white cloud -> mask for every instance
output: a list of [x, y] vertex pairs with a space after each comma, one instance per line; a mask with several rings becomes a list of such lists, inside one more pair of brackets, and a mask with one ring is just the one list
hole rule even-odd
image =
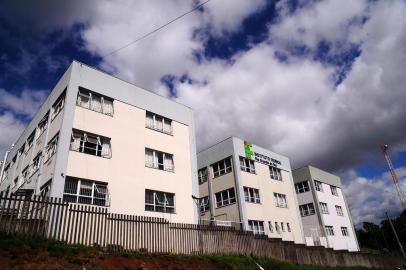
[[[348, 183], [343, 187], [347, 197], [347, 202], [350, 208], [354, 224], [358, 226], [362, 225], [362, 222], [372, 222], [379, 223], [384, 217], [386, 212], [393, 217], [402, 211], [399, 199], [392, 183], [392, 179], [389, 173], [385, 173], [382, 175], [370, 179], [358, 176], [354, 171], [347, 172]], [[397, 173], [403, 184], [403, 190], [406, 190], [406, 167], [397, 168]]]
[[26, 125], [16, 118], [13, 114], [9, 112], [5, 112], [5, 113], [0, 114], [0, 128], [1, 132], [0, 141], [0, 160], [3, 160], [4, 154], [8, 149], [10, 149], [12, 143], [14, 143], [25, 127], [25, 126]]
[[43, 90], [39, 91], [34, 91], [26, 89], [21, 92], [20, 95], [15, 95], [5, 90], [0, 88], [0, 97], [1, 95], [0, 104], [0, 110], [6, 110], [10, 111], [15, 115], [29, 116], [29, 118], [33, 117], [39, 107], [43, 102], [47, 96], [48, 92]]

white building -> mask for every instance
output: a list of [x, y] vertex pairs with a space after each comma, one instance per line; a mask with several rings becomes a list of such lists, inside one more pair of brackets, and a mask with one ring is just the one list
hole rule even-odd
[[213, 220], [220, 225], [242, 225], [243, 229], [252, 231], [256, 234], [265, 234], [272, 238], [280, 238], [298, 243], [304, 243], [303, 233], [298, 209], [289, 159], [286, 157], [234, 137], [230, 137], [198, 153], [197, 157], [198, 163], [199, 194], [201, 199], [201, 219], [206, 221]]
[[311, 166], [306, 166], [292, 171], [293, 175], [302, 221], [306, 243], [308, 245], [320, 245], [338, 250], [359, 251], [358, 243], [351, 217], [342, 188], [340, 177]]
[[197, 223], [197, 208], [193, 202], [192, 195], [197, 195], [196, 157], [193, 112], [190, 108], [121, 80], [78, 62], [73, 62], [58, 82], [8, 155], [1, 178], [0, 191], [11, 193], [31, 195], [33, 194], [63, 198], [66, 202], [107, 206], [111, 212], [147, 216], [162, 217], [174, 222]]

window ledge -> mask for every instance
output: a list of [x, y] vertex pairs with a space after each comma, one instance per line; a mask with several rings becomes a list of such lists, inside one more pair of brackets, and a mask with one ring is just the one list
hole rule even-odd
[[148, 168], [154, 169], [159, 171], [163, 171], [173, 173], [175, 173], [174, 169], [172, 170], [168, 170], [156, 168], [152, 166], [147, 166], [149, 165], [145, 164], [145, 167]]
[[216, 209], [222, 208], [225, 207], [236, 204], [236, 202], [232, 203], [226, 205], [218, 206], [216, 204]]
[[212, 179], [218, 178], [222, 176], [226, 175], [230, 173], [232, 173], [232, 171], [229, 172], [218, 176], [213, 177]]
[[70, 152], [71, 151], [79, 153], [88, 155], [97, 157], [106, 159], [110, 159], [112, 158], [110, 154], [110, 157], [107, 157], [95, 155], [88, 153], [83, 152], [75, 150], [70, 148]]
[[102, 115], [105, 115], [111, 117], [115, 116], [114, 115], [114, 111], [113, 114], [108, 114], [101, 112], [100, 112], [96, 110], [90, 109], [92, 108], [87, 108], [83, 106], [76, 104], [76, 106], [84, 109], [98, 113]]

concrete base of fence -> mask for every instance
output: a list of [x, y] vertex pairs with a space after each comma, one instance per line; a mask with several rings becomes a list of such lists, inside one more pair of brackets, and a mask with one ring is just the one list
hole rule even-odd
[[219, 254], [240, 255], [260, 257], [270, 257], [278, 260], [301, 264], [328, 266], [358, 266], [384, 268], [392, 268], [399, 267], [405, 262], [400, 255], [381, 255], [359, 252], [337, 251], [328, 248], [309, 246], [267, 237], [254, 235], [250, 232], [242, 231], [227, 227], [190, 224], [171, 223], [161, 218], [157, 218], [110, 213], [109, 208], [87, 205], [69, 204], [62, 201], [58, 198], [7, 196], [0, 193], [0, 231], [12, 234], [37, 236], [41, 236], [70, 244], [96, 245], [102, 247], [112, 247], [126, 250], [143, 251], [154, 253], [205, 254]]

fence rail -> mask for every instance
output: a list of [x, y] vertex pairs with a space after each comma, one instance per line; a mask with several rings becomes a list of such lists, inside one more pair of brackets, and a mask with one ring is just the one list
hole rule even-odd
[[71, 244], [93, 245], [120, 249], [161, 253], [204, 254], [233, 254], [263, 256], [297, 263], [336, 266], [349, 266], [360, 265], [368, 267], [399, 266], [402, 261], [401, 257], [388, 255], [384, 256], [333, 250], [320, 247], [307, 247], [302, 244], [296, 244], [262, 236], [256, 236], [250, 232], [238, 230], [233, 227], [175, 223], [169, 223], [167, 219], [112, 213], [106, 207], [87, 205], [72, 204], [64, 202], [59, 198], [52, 198], [35, 196], [27, 197], [14, 195], [10, 196], [0, 193], [0, 231], [10, 234], [34, 236], [39, 236]]

